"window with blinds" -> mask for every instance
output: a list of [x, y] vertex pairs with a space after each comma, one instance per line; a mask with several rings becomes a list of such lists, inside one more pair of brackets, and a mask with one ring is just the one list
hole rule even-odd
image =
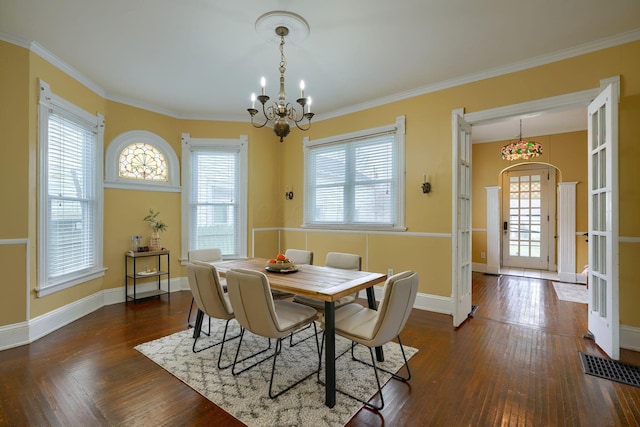
[[402, 151], [404, 147], [403, 130], [404, 119], [400, 126], [396, 125], [305, 143], [305, 226], [314, 227], [393, 229], [404, 228], [403, 201], [403, 178], [404, 172]]
[[246, 164], [247, 158], [246, 143], [236, 141], [217, 142], [211, 139], [193, 139], [183, 136], [183, 173], [189, 178], [183, 181], [183, 194], [189, 194], [182, 200], [188, 200], [183, 206], [187, 220], [188, 241], [185, 246], [190, 250], [212, 248], [219, 248], [225, 258], [230, 258], [246, 256]]
[[102, 273], [102, 195], [100, 183], [101, 171], [101, 142], [100, 116], [93, 116], [69, 104], [63, 100], [55, 101], [56, 97], [50, 94], [41, 101], [39, 124], [40, 128], [41, 160], [40, 201], [40, 273], [38, 290], [40, 295], [62, 289], [90, 279], [93, 274]]

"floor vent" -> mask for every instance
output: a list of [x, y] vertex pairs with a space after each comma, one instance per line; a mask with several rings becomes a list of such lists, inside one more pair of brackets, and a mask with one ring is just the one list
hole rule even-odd
[[583, 368], [585, 374], [591, 375], [615, 381], [633, 386], [640, 387], [640, 367], [621, 363], [613, 360], [597, 356], [589, 355], [579, 352]]

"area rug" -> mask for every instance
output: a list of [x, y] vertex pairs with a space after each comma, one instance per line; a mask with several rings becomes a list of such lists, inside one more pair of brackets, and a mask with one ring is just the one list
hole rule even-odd
[[[249, 426], [343, 426], [364, 406], [359, 402], [340, 393], [336, 394], [336, 404], [333, 409], [324, 406], [325, 388], [318, 383], [315, 375], [276, 399], [269, 399], [268, 390], [272, 363], [271, 359], [237, 376], [233, 376], [230, 368], [221, 370], [216, 367], [220, 345], [196, 354], [192, 352], [193, 330], [189, 329], [134, 347], [139, 351], [205, 397], [244, 423]], [[314, 338], [310, 338], [290, 348], [288, 339], [277, 359], [276, 375], [274, 379], [274, 391], [280, 390], [317, 369], [318, 357]], [[350, 353], [336, 359], [337, 387], [355, 395], [369, 398], [376, 394], [377, 388], [372, 368], [351, 360]], [[401, 368], [403, 361], [399, 345], [395, 343], [388, 343], [384, 348], [385, 361], [378, 366], [394, 372]], [[250, 354], [267, 347], [267, 339], [246, 332], [242, 347], [242, 354]], [[198, 349], [220, 340], [225, 323], [212, 318], [211, 337], [204, 336], [198, 340]], [[223, 366], [232, 362], [238, 343], [236, 339], [225, 344], [222, 360]], [[336, 355], [349, 349], [351, 342], [336, 336]], [[363, 360], [370, 360], [368, 349], [362, 346], [356, 346], [356, 355]], [[240, 326], [233, 319], [229, 325], [229, 336], [238, 335]], [[313, 327], [294, 335], [294, 343], [313, 333]], [[408, 359], [419, 350], [404, 345]], [[381, 383], [386, 383], [391, 376], [381, 371]], [[206, 316], [203, 328], [207, 328]], [[321, 378], [325, 378], [323, 366]]]
[[556, 282], [552, 282], [557, 296], [560, 300], [588, 304], [588, 290], [586, 285], [571, 284], [567, 283]]

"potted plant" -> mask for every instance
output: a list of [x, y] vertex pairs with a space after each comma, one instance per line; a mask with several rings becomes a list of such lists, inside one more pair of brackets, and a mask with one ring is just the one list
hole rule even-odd
[[165, 231], [168, 227], [166, 223], [160, 219], [158, 217], [160, 213], [153, 210], [154, 209], [149, 209], [149, 213], [142, 219], [148, 223], [153, 232], [150, 238], [149, 249], [152, 251], [157, 251], [161, 249], [161, 246], [159, 232], [161, 231]]

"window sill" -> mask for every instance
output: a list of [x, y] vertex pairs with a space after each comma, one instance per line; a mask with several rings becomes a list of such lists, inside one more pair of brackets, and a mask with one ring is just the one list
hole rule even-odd
[[156, 183], [148, 181], [142, 182], [134, 182], [112, 181], [104, 181], [104, 188], [110, 188], [132, 190], [148, 191], [169, 192], [181, 192], [181, 187], [164, 183]]
[[40, 298], [71, 287], [99, 278], [103, 277], [107, 269], [105, 268], [99, 268], [101, 269], [92, 270], [88, 272], [68, 278], [65, 280], [48, 284], [46, 287], [40, 287], [36, 288], [37, 297]]

